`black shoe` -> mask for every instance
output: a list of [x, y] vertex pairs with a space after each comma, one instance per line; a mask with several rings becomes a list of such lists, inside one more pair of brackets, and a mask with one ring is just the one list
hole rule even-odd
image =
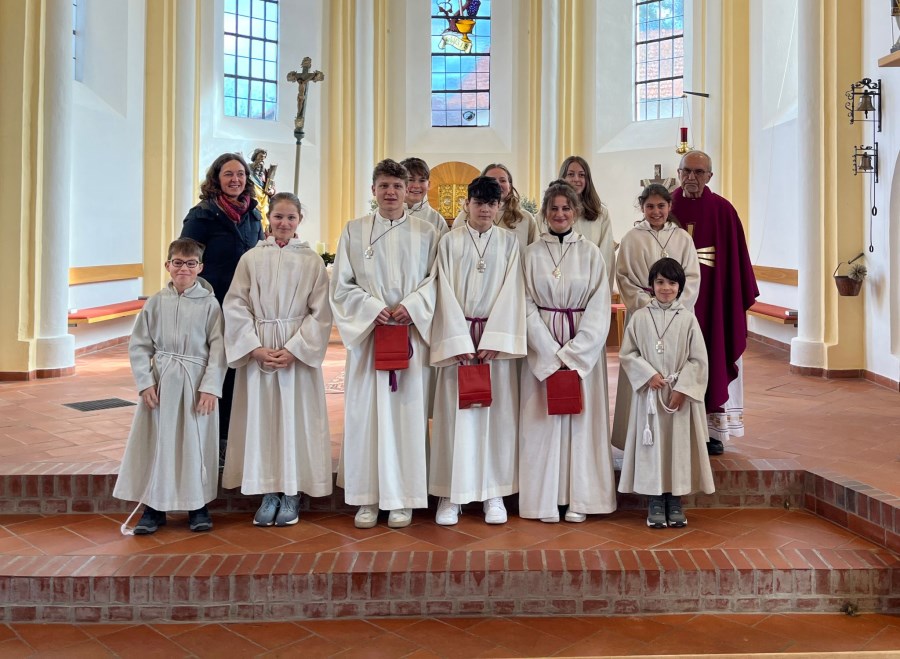
[[667, 523], [670, 528], [684, 528], [687, 524], [687, 520], [682, 508], [680, 496], [674, 496], [670, 493], [665, 493], [665, 512]]
[[200, 507], [200, 509], [189, 511], [189, 527], [192, 532], [202, 532], [211, 530], [213, 526], [209, 513], [206, 506]]
[[649, 497], [649, 504], [647, 522], [648, 527], [652, 528], [661, 529], [666, 528], [667, 523], [665, 501], [663, 496], [653, 495]]
[[713, 456], [718, 456], [724, 454], [724, 445], [722, 441], [713, 438], [709, 438], [706, 445], [707, 447], [708, 455]]
[[159, 527], [166, 525], [166, 513], [163, 511], [158, 511], [149, 506], [146, 506], [139, 521], [134, 530], [134, 535], [148, 535], [157, 531]]

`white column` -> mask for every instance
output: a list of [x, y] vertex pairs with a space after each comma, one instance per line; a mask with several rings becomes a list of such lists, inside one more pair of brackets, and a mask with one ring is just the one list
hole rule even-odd
[[802, 110], [798, 115], [798, 151], [796, 162], [808, 173], [799, 179], [799, 258], [798, 271], [799, 313], [798, 336], [791, 341], [791, 366], [824, 368], [826, 364], [826, 349], [824, 341], [824, 252], [823, 171], [824, 153], [823, 140], [822, 55], [821, 40], [822, 8], [820, 0], [799, 0], [799, 15], [804, 17], [799, 26], [798, 59], [798, 105]]
[[41, 181], [37, 230], [39, 265], [36, 280], [38, 307], [35, 344], [35, 365], [37, 369], [56, 369], [74, 367], [74, 337], [68, 334], [67, 322], [71, 169], [71, 129], [73, 72], [72, 49], [72, 9], [70, 0], [47, 0], [44, 42], [44, 68], [42, 80], [42, 138], [38, 153], [41, 160]]
[[181, 219], [196, 202], [199, 192], [199, 178], [201, 174], [198, 170], [195, 120], [198, 115], [197, 72], [199, 40], [197, 34], [197, 4], [193, 2], [178, 2], [176, 10], [176, 51], [178, 62], [176, 69], [174, 127], [174, 180], [175, 184], [174, 195], [176, 220], [175, 235], [181, 234]]
[[560, 9], [558, 0], [549, 0], [543, 4], [543, 42], [541, 46], [543, 53], [541, 107], [541, 122], [543, 127], [541, 133], [541, 189], [533, 191], [540, 206], [545, 186], [557, 177], [561, 161], [557, 161], [557, 148], [558, 144], [556, 126], [558, 121], [557, 102], [559, 83], [558, 73], [559, 67], [559, 52]]

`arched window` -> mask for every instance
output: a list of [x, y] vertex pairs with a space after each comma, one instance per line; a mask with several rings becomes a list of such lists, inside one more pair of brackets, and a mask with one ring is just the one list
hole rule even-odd
[[635, 0], [635, 120], [646, 120], [661, 119], [682, 116], [682, 106], [684, 63], [684, 0]]
[[279, 6], [277, 0], [224, 0], [224, 111], [226, 116], [273, 120], [277, 118]]
[[431, 0], [431, 126], [436, 127], [490, 126], [490, 53], [491, 31], [491, 0]]

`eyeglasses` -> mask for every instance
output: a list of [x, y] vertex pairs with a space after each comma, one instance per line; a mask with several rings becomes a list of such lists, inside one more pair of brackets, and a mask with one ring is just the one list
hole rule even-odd
[[185, 266], [192, 270], [196, 268], [200, 265], [200, 261], [196, 260], [189, 260], [173, 259], [168, 262], [175, 268], [179, 269]]
[[685, 176], [693, 175], [698, 178], [706, 175], [710, 173], [706, 170], [702, 169], [696, 169], [682, 168], [678, 170]]

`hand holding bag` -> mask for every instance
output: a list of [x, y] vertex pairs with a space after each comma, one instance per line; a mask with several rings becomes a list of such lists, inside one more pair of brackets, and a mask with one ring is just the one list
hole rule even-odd
[[546, 382], [548, 415], [579, 414], [583, 412], [583, 402], [581, 380], [577, 372], [566, 368], [562, 368], [547, 378]]
[[409, 368], [410, 350], [409, 329], [408, 325], [377, 325], [375, 329], [375, 348], [374, 353], [376, 370], [403, 370]]
[[490, 371], [490, 363], [481, 363], [467, 365], [459, 364], [458, 369], [458, 401], [459, 409], [465, 409], [477, 407], [489, 407], [492, 402], [492, 395]]

